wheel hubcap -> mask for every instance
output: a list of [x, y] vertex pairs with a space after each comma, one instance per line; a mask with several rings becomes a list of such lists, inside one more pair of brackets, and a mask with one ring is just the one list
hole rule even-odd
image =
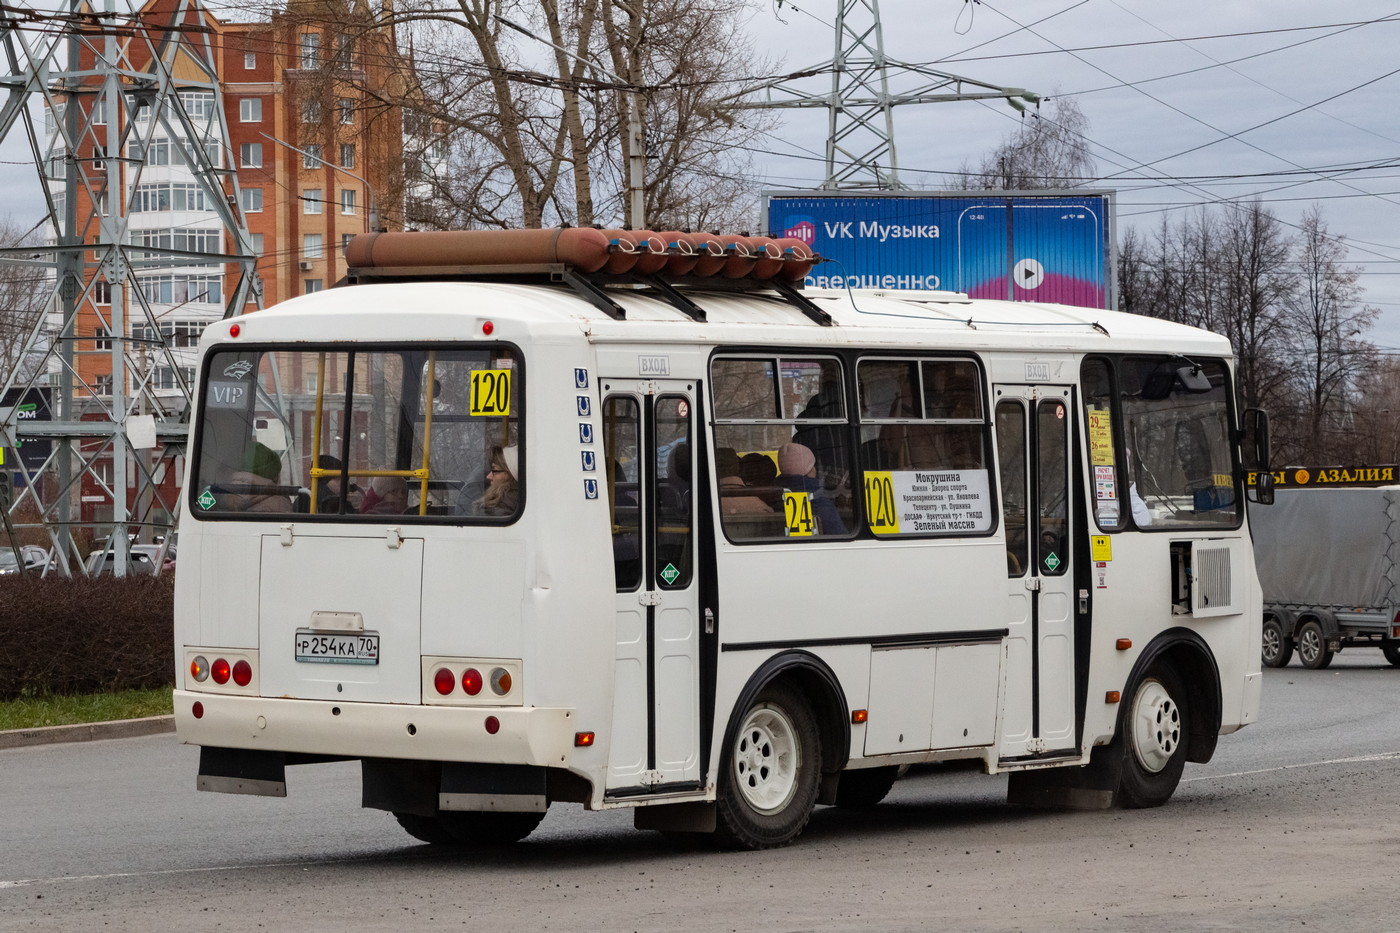
[[751, 710], [739, 731], [733, 755], [734, 781], [744, 800], [757, 812], [768, 813], [780, 811], [795, 795], [797, 784], [796, 778], [800, 762], [800, 750], [793, 725], [785, 712], [775, 707], [767, 706]]
[[1316, 658], [1320, 651], [1320, 644], [1319, 639], [1315, 631], [1310, 628], [1303, 632], [1299, 646], [1299, 653], [1309, 660]]
[[1156, 773], [1164, 769], [1179, 748], [1182, 736], [1181, 710], [1160, 681], [1149, 680], [1138, 690], [1134, 703], [1132, 736], [1134, 753], [1140, 765], [1149, 772]]
[[1271, 627], [1265, 629], [1263, 635], [1263, 648], [1265, 656], [1271, 659], [1278, 656], [1281, 645], [1281, 638], [1278, 631]]

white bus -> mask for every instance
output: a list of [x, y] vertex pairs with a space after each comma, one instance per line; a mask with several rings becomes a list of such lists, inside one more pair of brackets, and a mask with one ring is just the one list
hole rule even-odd
[[813, 261], [797, 242], [570, 231], [370, 234], [349, 245], [350, 278], [337, 287], [210, 326], [202, 337], [176, 591], [176, 721], [182, 741], [200, 746], [200, 790], [285, 796], [286, 766], [359, 759], [365, 806], [392, 811], [410, 835], [431, 843], [507, 843], [529, 834], [556, 800], [634, 810], [637, 827], [711, 833], [728, 846], [763, 848], [793, 841], [817, 804], [873, 806], [910, 764], [970, 759], [990, 774], [1009, 772], [1011, 800], [1052, 806], [1158, 806], [1172, 795], [1187, 761], [1209, 761], [1218, 738], [1256, 720], [1260, 703], [1261, 599], [1246, 520], [1242, 454], [1267, 459], [1267, 420], [1236, 408], [1231, 347], [1221, 336], [1148, 318], [1085, 308], [974, 300], [949, 292], [804, 291], [799, 282]]

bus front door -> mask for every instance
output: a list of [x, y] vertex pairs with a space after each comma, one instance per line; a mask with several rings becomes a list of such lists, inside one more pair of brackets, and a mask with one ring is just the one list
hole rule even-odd
[[1007, 760], [1075, 754], [1074, 586], [1072, 533], [1075, 503], [1070, 488], [1071, 424], [1071, 388], [1056, 386], [1000, 386], [995, 386], [997, 435], [1008, 566], [1008, 664], [1000, 758]]
[[685, 383], [604, 379], [604, 463], [599, 465], [612, 512], [612, 536], [616, 581], [615, 677], [607, 795], [617, 797], [676, 791], [700, 786], [698, 589], [695, 556], [695, 500], [690, 483], [695, 473], [693, 385]]

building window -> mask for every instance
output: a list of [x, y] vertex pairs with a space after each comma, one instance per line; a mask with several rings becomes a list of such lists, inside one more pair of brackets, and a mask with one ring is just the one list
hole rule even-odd
[[252, 70], [256, 68], [256, 54], [251, 52], [244, 53], [244, 66], [245, 70]]
[[253, 255], [261, 257], [264, 253], [264, 234], [260, 233], [254, 233], [250, 235], [251, 237], [251, 243]]
[[103, 97], [98, 97], [92, 103], [90, 121], [92, 125], [105, 125], [107, 122], [107, 114], [106, 99]]
[[322, 258], [323, 254], [323, 236], [320, 234], [306, 234], [303, 238], [303, 258], [309, 260]]
[[112, 343], [110, 339], [110, 330], [105, 326], [99, 326], [93, 330], [94, 344], [94, 349], [99, 351], [111, 349]]
[[340, 98], [338, 104], [340, 123], [344, 125], [350, 125], [354, 123], [355, 102], [350, 98]]
[[341, 67], [348, 67], [354, 62], [354, 41], [352, 37], [345, 35], [341, 35], [337, 37], [337, 64]]
[[321, 37], [319, 33], [309, 32], [301, 35], [300, 55], [301, 59], [301, 68], [306, 69], [314, 69], [319, 67], [320, 61], [319, 53]]
[[323, 290], [324, 284], [322, 280], [318, 279], [304, 279], [303, 294], [311, 294]]
[[340, 207], [342, 215], [353, 215], [356, 211], [356, 191], [353, 189], [342, 189], [340, 193]]
[[262, 158], [262, 144], [254, 143], [242, 143], [240, 146], [240, 166], [246, 168], [263, 166]]
[[263, 192], [261, 188], [241, 188], [242, 200], [242, 205], [245, 212], [261, 212], [263, 209]]
[[138, 185], [133, 196], [130, 209], [131, 213], [158, 211], [207, 211], [205, 192], [196, 184], [166, 183]]
[[340, 166], [344, 168], [350, 169], [355, 167], [356, 157], [355, 144], [340, 144]]
[[188, 91], [179, 93], [179, 99], [190, 119], [194, 121], [206, 121], [214, 117], [214, 93], [202, 91]]
[[302, 122], [307, 123], [319, 123], [322, 118], [321, 102], [318, 99], [304, 100], [301, 107]]
[[341, 249], [342, 253], [347, 250], [355, 235], [355, 234], [346, 233], [341, 235]]
[[306, 189], [302, 197], [305, 214], [321, 214], [323, 211], [322, 203], [323, 201], [321, 189]]
[[93, 300], [95, 304], [102, 305], [110, 305], [111, 301], [111, 283], [104, 279], [96, 279], [93, 284]]
[[[113, 377], [111, 373], [106, 374], [98, 374], [95, 379], [94, 393], [99, 396], [112, 396]], [[110, 485], [111, 480], [109, 475], [105, 482]], [[110, 474], [110, 462], [106, 463]]]
[[244, 98], [240, 100], [240, 121], [245, 123], [256, 122], [261, 122], [262, 116], [261, 98]]
[[302, 164], [304, 169], [316, 169], [322, 167], [323, 163], [322, 156], [322, 146], [319, 144], [308, 144], [303, 151], [303, 159]]

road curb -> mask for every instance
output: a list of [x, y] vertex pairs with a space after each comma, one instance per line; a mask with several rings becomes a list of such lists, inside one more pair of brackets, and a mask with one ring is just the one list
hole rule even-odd
[[145, 736], [176, 731], [173, 714], [138, 719], [0, 731], [0, 750], [39, 745]]

